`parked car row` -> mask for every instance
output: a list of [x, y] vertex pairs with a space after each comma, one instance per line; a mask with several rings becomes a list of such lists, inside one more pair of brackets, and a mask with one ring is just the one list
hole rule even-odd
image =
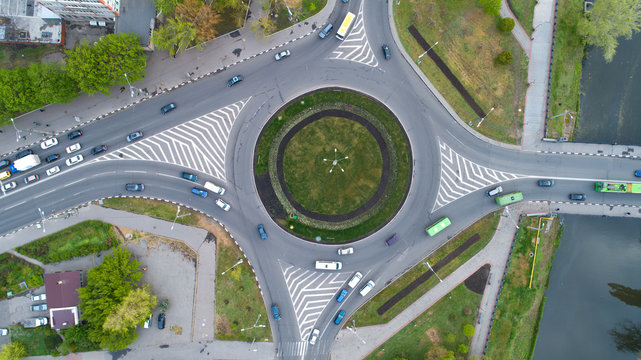
[[[160, 313], [158, 317], [158, 329], [164, 329], [165, 327], [166, 316], [165, 313]], [[146, 319], [143, 325], [143, 328], [149, 328], [152, 322], [153, 318], [153, 314], [150, 314], [147, 320]]]

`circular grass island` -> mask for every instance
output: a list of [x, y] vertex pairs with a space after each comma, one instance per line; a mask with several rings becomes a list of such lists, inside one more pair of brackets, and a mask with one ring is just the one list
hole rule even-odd
[[369, 97], [350, 91], [335, 89], [326, 89], [304, 95], [290, 102], [269, 121], [262, 131], [255, 149], [255, 178], [260, 198], [274, 221], [291, 233], [310, 240], [329, 242], [345, 242], [365, 237], [385, 225], [401, 207], [410, 185], [411, 163], [411, 151], [404, 131], [395, 117], [386, 107]]

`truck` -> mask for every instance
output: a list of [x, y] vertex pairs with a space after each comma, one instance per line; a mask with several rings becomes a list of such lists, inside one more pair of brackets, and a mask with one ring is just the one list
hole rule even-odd
[[15, 173], [28, 170], [40, 164], [41, 162], [40, 158], [36, 154], [31, 154], [17, 160], [10, 166], [10, 172]]
[[641, 193], [641, 184], [629, 183], [617, 183], [599, 182], [595, 182], [595, 191], [598, 192], [621, 193]]
[[336, 38], [342, 41], [345, 37], [355, 17], [355, 14], [348, 12], [338, 31], [336, 35]]
[[37, 317], [35, 318], [30, 318], [24, 319], [23, 324], [24, 328], [33, 328], [45, 325], [49, 324], [48, 323], [48, 318], [46, 317]]

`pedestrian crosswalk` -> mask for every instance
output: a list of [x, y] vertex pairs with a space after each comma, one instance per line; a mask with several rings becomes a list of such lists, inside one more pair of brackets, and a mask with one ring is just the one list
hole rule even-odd
[[432, 212], [462, 197], [485, 187], [507, 181], [527, 177], [524, 175], [516, 174], [495, 170], [475, 163], [461, 156], [446, 144], [443, 140], [439, 138], [439, 142], [441, 166], [441, 172], [439, 189]]
[[325, 360], [329, 359], [332, 341], [318, 342], [314, 345], [310, 345], [308, 341], [300, 341], [296, 342], [280, 342], [278, 345], [278, 359], [290, 359]]
[[107, 154], [97, 159], [98, 161], [113, 160], [143, 160], [163, 162], [177, 165], [202, 172], [220, 180], [225, 181], [225, 157], [227, 144], [230, 132], [235, 120], [251, 98], [250, 97], [171, 128], [159, 133], [128, 145], [116, 151]]
[[368, 41], [365, 31], [365, 27], [363, 13], [363, 4], [366, 2], [362, 1], [351, 30], [345, 39], [341, 43], [332, 53], [330, 59], [335, 59], [352, 61], [361, 63], [373, 67], [378, 67], [378, 62]]

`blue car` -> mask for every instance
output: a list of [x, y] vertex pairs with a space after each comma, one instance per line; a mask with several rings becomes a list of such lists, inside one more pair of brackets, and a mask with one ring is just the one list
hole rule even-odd
[[272, 309], [272, 313], [275, 320], [280, 320], [281, 318], [281, 316], [279, 312], [278, 306], [277, 304], [273, 304], [271, 308]]
[[343, 289], [340, 293], [336, 299], [336, 301], [340, 303], [344, 300], [348, 293], [347, 289]]
[[228, 83], [228, 87], [230, 87], [243, 80], [244, 80], [243, 76], [239, 75], [237, 75], [230, 79], [229, 79]]
[[341, 322], [345, 315], [345, 312], [342, 310], [340, 310], [337, 315], [334, 321], [334, 323], [338, 325]]
[[257, 228], [260, 236], [262, 240], [266, 240], [268, 237], [264, 229], [264, 227], [261, 223]]
[[637, 177], [641, 177], [641, 170], [637, 170], [634, 172], [634, 176]]
[[193, 189], [192, 187], [192, 193], [196, 195], [203, 197], [201, 198], [206, 198], [208, 194], [207, 191], [199, 189], [194, 187]]

